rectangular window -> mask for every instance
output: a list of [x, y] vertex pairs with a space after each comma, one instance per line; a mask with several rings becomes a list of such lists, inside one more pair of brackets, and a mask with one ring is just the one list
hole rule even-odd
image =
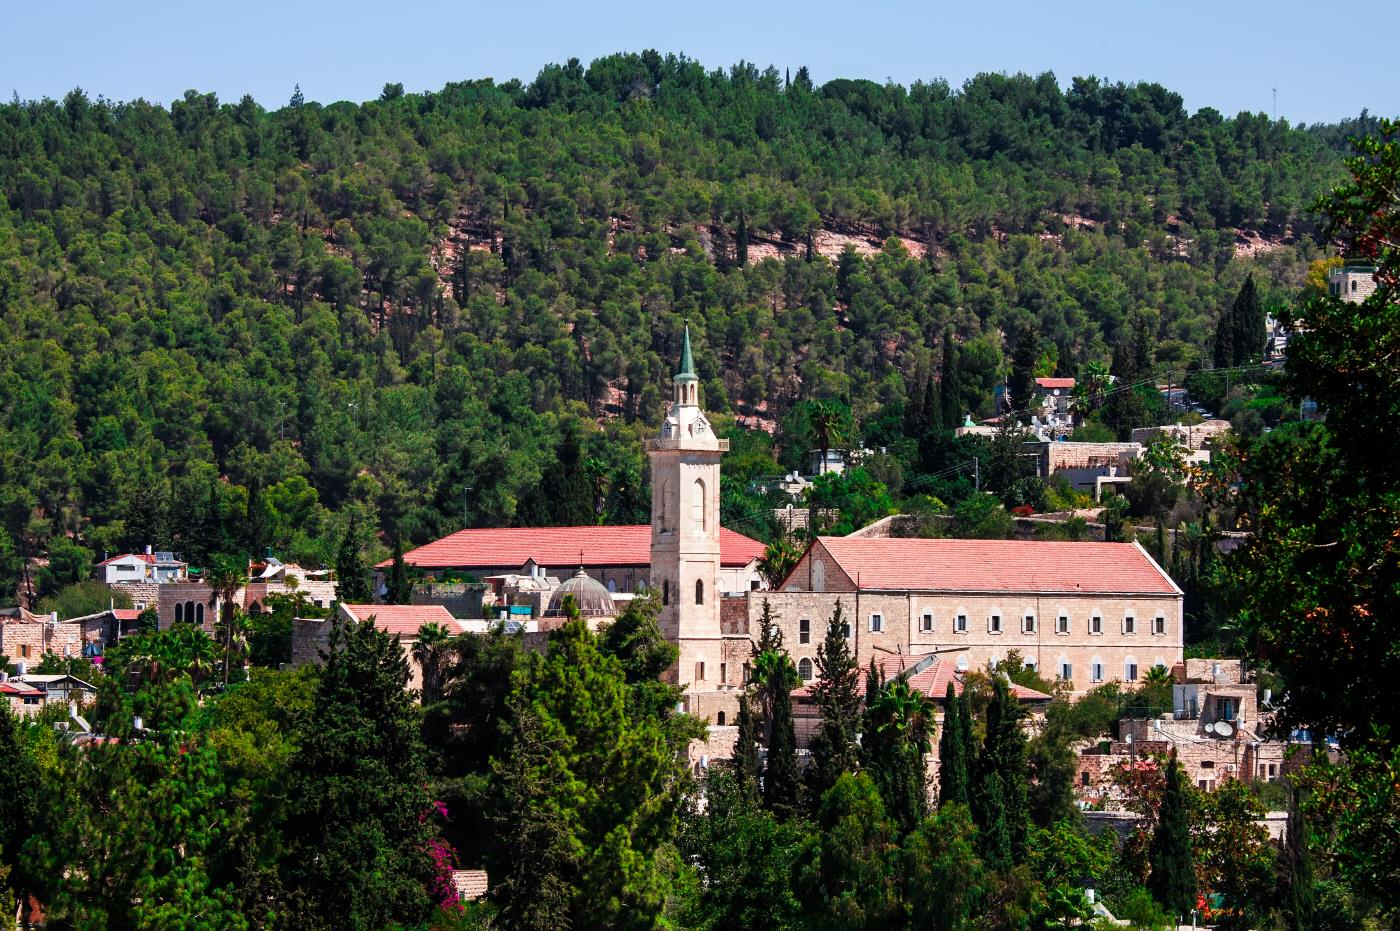
[[1164, 616], [1158, 615], [1154, 620], [1154, 632], [1160, 635], [1166, 633], [1166, 620]]
[[1062, 680], [1067, 682], [1072, 681], [1073, 675], [1073, 669], [1072, 664], [1066, 662], [1061, 664], [1060, 667], [1059, 678]]
[[1101, 663], [1093, 663], [1091, 666], [1091, 681], [1097, 683], [1103, 681], [1103, 668]]
[[1069, 620], [1068, 616], [1063, 614], [1058, 616], [1057, 621], [1057, 634], [1069, 634]]
[[881, 632], [883, 625], [883, 619], [881, 614], [876, 613], [872, 613], [869, 618], [869, 631], [874, 632]]
[[760, 586], [760, 580], [751, 580], [750, 584], [751, 590], [759, 590]]
[[1036, 619], [1034, 615], [1025, 615], [1023, 622], [1023, 633], [1033, 634], [1036, 630]]
[[727, 663], [722, 662], [720, 665], [720, 684], [727, 684]]
[[696, 681], [704, 681], [705, 677], [705, 665], [703, 661], [697, 661], [695, 667], [695, 677]]
[[1090, 625], [1090, 633], [1094, 635], [1102, 635], [1102, 618], [1097, 615], [1091, 616]]
[[1277, 765], [1272, 763], [1268, 765], [1268, 775], [1271, 779], [1277, 775]]
[[1085, 787], [1090, 786], [1090, 774], [1087, 770], [1082, 772], [1081, 773], [1081, 785]]
[[843, 623], [843, 635], [845, 639], [850, 640], [852, 633], [852, 631], [850, 623]]
[[1214, 760], [1202, 760], [1199, 764], [1201, 768], [1214, 768]]
[[955, 628], [956, 632], [961, 633], [967, 633], [967, 618], [965, 614], [958, 614], [956, 617]]
[[1001, 633], [1001, 619], [1000, 615], [989, 615], [989, 622], [988, 629], [990, 633]]
[[811, 624], [810, 619], [803, 618], [799, 622], [799, 643], [804, 644], [810, 643], [811, 635]]
[[1125, 615], [1123, 622], [1123, 632], [1127, 635], [1131, 635], [1135, 633], [1135, 618], [1131, 615]]
[[1125, 663], [1125, 680], [1129, 682], [1136, 682], [1138, 678], [1138, 667], [1136, 663]]
[[930, 613], [923, 613], [921, 621], [921, 630], [925, 632], [929, 632], [933, 630], [933, 615]]

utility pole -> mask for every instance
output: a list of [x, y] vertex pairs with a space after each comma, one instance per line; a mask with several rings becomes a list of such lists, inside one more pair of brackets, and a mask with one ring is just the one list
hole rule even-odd
[[974, 457], [974, 475], [975, 491], [980, 492], [980, 457]]

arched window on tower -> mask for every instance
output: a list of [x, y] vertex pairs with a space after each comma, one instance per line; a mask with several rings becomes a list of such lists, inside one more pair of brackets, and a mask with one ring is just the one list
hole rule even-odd
[[175, 607], [175, 623], [182, 623], [184, 620], [183, 603], [176, 602]]
[[692, 520], [693, 526], [704, 532], [708, 530], [707, 526], [706, 489], [703, 480], [697, 478], [693, 485], [692, 510]]
[[671, 483], [668, 479], [662, 483], [660, 491], [660, 505], [658, 519], [658, 530], [662, 533], [670, 532], [672, 521]]
[[695, 585], [695, 605], [704, 605], [704, 585], [703, 580], [697, 579]]
[[201, 625], [204, 623], [205, 617], [204, 605], [201, 603], [197, 603], [195, 607], [195, 622]]

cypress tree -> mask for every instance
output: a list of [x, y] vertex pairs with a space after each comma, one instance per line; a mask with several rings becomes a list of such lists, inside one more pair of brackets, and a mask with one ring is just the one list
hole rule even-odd
[[950, 326], [945, 329], [943, 338], [941, 376], [939, 390], [942, 412], [942, 424], [945, 429], [955, 429], [963, 423], [963, 412], [961, 408], [961, 390], [957, 348], [954, 342], [954, 329]]
[[860, 674], [859, 666], [849, 648], [842, 607], [839, 600], [828, 624], [825, 640], [818, 648], [816, 661], [818, 680], [812, 691], [820, 716], [820, 725], [811, 742], [812, 763], [808, 775], [810, 797], [816, 804], [843, 772], [855, 772], [859, 761], [858, 737], [861, 719], [861, 698], [858, 690]]
[[1232, 354], [1230, 364], [1236, 366], [1248, 365], [1259, 361], [1262, 357], [1265, 339], [1265, 314], [1261, 299], [1251, 272], [1237, 294], [1226, 320], [1231, 330], [1230, 347]]
[[777, 676], [769, 686], [771, 690], [771, 716], [763, 788], [764, 806], [781, 815], [790, 815], [797, 812], [800, 799], [800, 774], [797, 761], [796, 741], [791, 699], [791, 680], [786, 676]]
[[738, 225], [735, 238], [736, 264], [742, 268], [748, 264], [748, 251], [749, 237], [745, 215], [741, 212], [738, 219]]
[[942, 406], [938, 383], [930, 372], [926, 380], [922, 405], [923, 419], [921, 437], [927, 433], [944, 429]]
[[1283, 854], [1284, 866], [1283, 882], [1286, 887], [1280, 897], [1284, 906], [1284, 914], [1288, 931], [1307, 931], [1313, 927], [1316, 904], [1316, 895], [1310, 847], [1309, 826], [1301, 805], [1300, 793], [1295, 786], [1290, 795], [1290, 803]]
[[348, 524], [336, 559], [337, 597], [339, 601], [347, 603], [367, 603], [372, 597], [373, 571], [365, 559], [360, 544], [358, 522], [353, 516]]
[[1037, 334], [1028, 322], [1018, 327], [1015, 345], [1013, 350], [1010, 382], [1008, 388], [1010, 392], [1009, 409], [1022, 412], [1029, 412], [1033, 406], [1035, 381], [1034, 371], [1039, 352]]
[[1150, 842], [1148, 888], [1157, 902], [1175, 916], [1185, 916], [1195, 905], [1195, 891], [1192, 849], [1188, 814], [1189, 798], [1184, 776], [1173, 749], [1167, 761], [1166, 785], [1158, 816], [1157, 824]]
[[396, 534], [392, 566], [387, 588], [387, 601], [392, 604], [409, 604], [411, 600], [412, 588], [407, 573], [406, 564], [404, 560], [401, 538]]
[[998, 675], [993, 678], [993, 696], [988, 711], [986, 737], [977, 767], [977, 780], [973, 795], [974, 817], [982, 832], [983, 855], [989, 866], [1003, 868], [1024, 861], [1028, 822], [1028, 797], [1026, 779], [1025, 737], [1019, 723], [1020, 711], [1004, 677]]
[[864, 710], [862, 720], [862, 733], [861, 750], [863, 762], [869, 763], [871, 750], [875, 744], [875, 724], [872, 718], [872, 711], [882, 685], [880, 673], [872, 656], [867, 669], [865, 679]]
[[749, 699], [746, 692], [740, 692], [736, 723], [737, 731], [733, 754], [733, 764], [736, 775], [744, 791], [756, 796], [758, 785], [758, 773], [754, 724]]
[[953, 684], [950, 680], [945, 696], [943, 729], [940, 737], [939, 800], [940, 806], [955, 804], [967, 805], [969, 801], [968, 785], [969, 777], [968, 747], [964, 740], [960, 710], [964, 703], [956, 694]]

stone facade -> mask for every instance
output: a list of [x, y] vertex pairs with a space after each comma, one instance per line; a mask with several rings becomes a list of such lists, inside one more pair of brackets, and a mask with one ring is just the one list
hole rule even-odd
[[891, 668], [905, 657], [941, 650], [958, 650], [950, 657], [960, 670], [981, 668], [1002, 660], [1014, 649], [1048, 679], [1064, 678], [1078, 694], [1109, 681], [1139, 682], [1151, 666], [1171, 668], [1181, 661], [1183, 621], [1181, 595], [1110, 595], [1094, 592], [1045, 594], [1011, 590], [995, 593], [916, 591], [873, 592], [860, 590], [821, 543], [812, 546], [778, 591], [754, 593], [749, 597], [749, 621], [755, 636], [766, 601], [800, 672], [815, 664], [817, 648], [838, 602], [849, 627], [853, 652], [863, 667], [872, 659]]
[[50, 652], [62, 657], [77, 657], [84, 655], [84, 644], [101, 645], [105, 639], [103, 625], [58, 621], [55, 615], [35, 615], [21, 609], [15, 609], [17, 615], [0, 616], [0, 654], [8, 657], [16, 670], [31, 670]]
[[719, 503], [721, 457], [729, 442], [716, 436], [699, 405], [698, 378], [694, 373], [687, 330], [680, 371], [674, 378], [674, 397], [657, 437], [647, 443], [652, 489], [650, 587], [660, 589], [662, 605], [658, 621], [661, 631], [679, 647], [679, 660], [668, 676], [685, 690], [685, 709], [716, 720], [720, 712], [730, 712], [735, 700], [727, 683], [721, 683], [721, 667], [725, 678], [733, 677], [729, 667], [734, 652], [721, 632], [721, 597], [725, 590], [721, 578]]
[[1330, 271], [1328, 281], [1329, 293], [1349, 303], [1360, 303], [1364, 301], [1376, 291], [1377, 285], [1374, 267], [1342, 267]]
[[161, 584], [153, 582], [116, 582], [108, 585], [114, 592], [119, 591], [128, 596], [131, 600], [133, 607], [139, 611], [148, 608], [159, 608]]

